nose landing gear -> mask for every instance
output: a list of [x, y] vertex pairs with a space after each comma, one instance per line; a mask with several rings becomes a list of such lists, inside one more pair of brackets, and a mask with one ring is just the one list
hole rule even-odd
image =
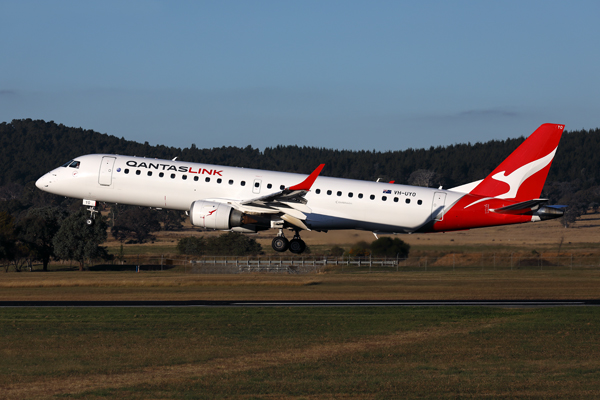
[[88, 207], [88, 209], [86, 209], [90, 212], [90, 216], [87, 220], [86, 218], [86, 224], [89, 225], [93, 225], [94, 221], [95, 221], [96, 215], [99, 211], [94, 207], [92, 206], [93, 207]]
[[97, 202], [93, 200], [88, 200], [84, 199], [83, 201], [83, 205], [88, 207], [87, 208], [87, 212], [88, 210], [90, 212], [90, 216], [87, 220], [86, 218], [86, 223], [87, 225], [91, 225], [93, 224], [96, 217], [96, 215], [99, 211], [96, 208]]

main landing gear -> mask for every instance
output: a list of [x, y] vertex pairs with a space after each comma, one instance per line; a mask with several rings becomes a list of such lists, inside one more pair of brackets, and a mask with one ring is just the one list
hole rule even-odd
[[300, 237], [297, 230], [292, 240], [289, 240], [284, 236], [282, 228], [281, 230], [280, 228], [278, 236], [273, 239], [272, 243], [272, 247], [275, 251], [280, 252], [284, 252], [289, 249], [292, 253], [296, 254], [300, 254], [304, 252], [306, 248], [306, 244]]

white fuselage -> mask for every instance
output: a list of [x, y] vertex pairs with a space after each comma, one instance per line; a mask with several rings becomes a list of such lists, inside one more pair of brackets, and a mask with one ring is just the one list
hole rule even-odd
[[[36, 184], [42, 190], [64, 196], [98, 201], [187, 211], [196, 200], [243, 201], [274, 193], [305, 180], [305, 175], [270, 171], [137, 157], [105, 154], [95, 154], [77, 157], [78, 167], [65, 166], [57, 168], [40, 178]], [[306, 225], [313, 230], [356, 229], [394, 233], [408, 233], [416, 231], [442, 217], [444, 211], [461, 198], [464, 193], [403, 185], [325, 177], [319, 176], [305, 197], [311, 212], [307, 214]]]

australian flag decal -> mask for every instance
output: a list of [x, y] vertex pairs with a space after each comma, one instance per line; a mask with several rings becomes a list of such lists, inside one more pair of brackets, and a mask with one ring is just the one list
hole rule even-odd
[[383, 190], [383, 193], [386, 194], [390, 194], [393, 192], [390, 190]]

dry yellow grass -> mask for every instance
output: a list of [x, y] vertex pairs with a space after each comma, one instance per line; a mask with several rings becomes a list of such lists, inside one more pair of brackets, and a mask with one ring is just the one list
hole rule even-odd
[[500, 300], [527, 299], [600, 299], [600, 271], [547, 271], [505, 270], [503, 271], [411, 272], [359, 274], [280, 275], [274, 274], [202, 275], [167, 272], [134, 273], [130, 272], [58, 272], [43, 274], [6, 274], [0, 283], [0, 301], [33, 300], [245, 300], [435, 300], [477, 299]]
[[[499, 248], [514, 247], [528, 247], [532, 249], [551, 251], [557, 251], [560, 243], [563, 251], [573, 249], [597, 249], [600, 245], [600, 214], [589, 214], [583, 216], [570, 228], [564, 228], [559, 220], [555, 220], [533, 223], [477, 229], [468, 231], [406, 235], [397, 235], [404, 241], [408, 243], [414, 248], [421, 248], [435, 250], [442, 246], [464, 247], [481, 246], [495, 246]], [[301, 236], [308, 246], [323, 246], [327, 248], [337, 245], [344, 247], [348, 247], [360, 241], [372, 242], [375, 238], [371, 232], [342, 230], [338, 231], [321, 232], [303, 231]], [[187, 220], [184, 231], [174, 232], [158, 232], [156, 243], [146, 243], [142, 245], [124, 245], [125, 249], [134, 248], [143, 252], [148, 251], [157, 246], [164, 246], [166, 252], [176, 253], [175, 247], [179, 238], [195, 235], [219, 235], [223, 232], [202, 232], [192, 227]], [[266, 250], [270, 249], [272, 239], [276, 231], [265, 231], [253, 236]], [[113, 253], [117, 252], [120, 244], [109, 235], [108, 245]]]

